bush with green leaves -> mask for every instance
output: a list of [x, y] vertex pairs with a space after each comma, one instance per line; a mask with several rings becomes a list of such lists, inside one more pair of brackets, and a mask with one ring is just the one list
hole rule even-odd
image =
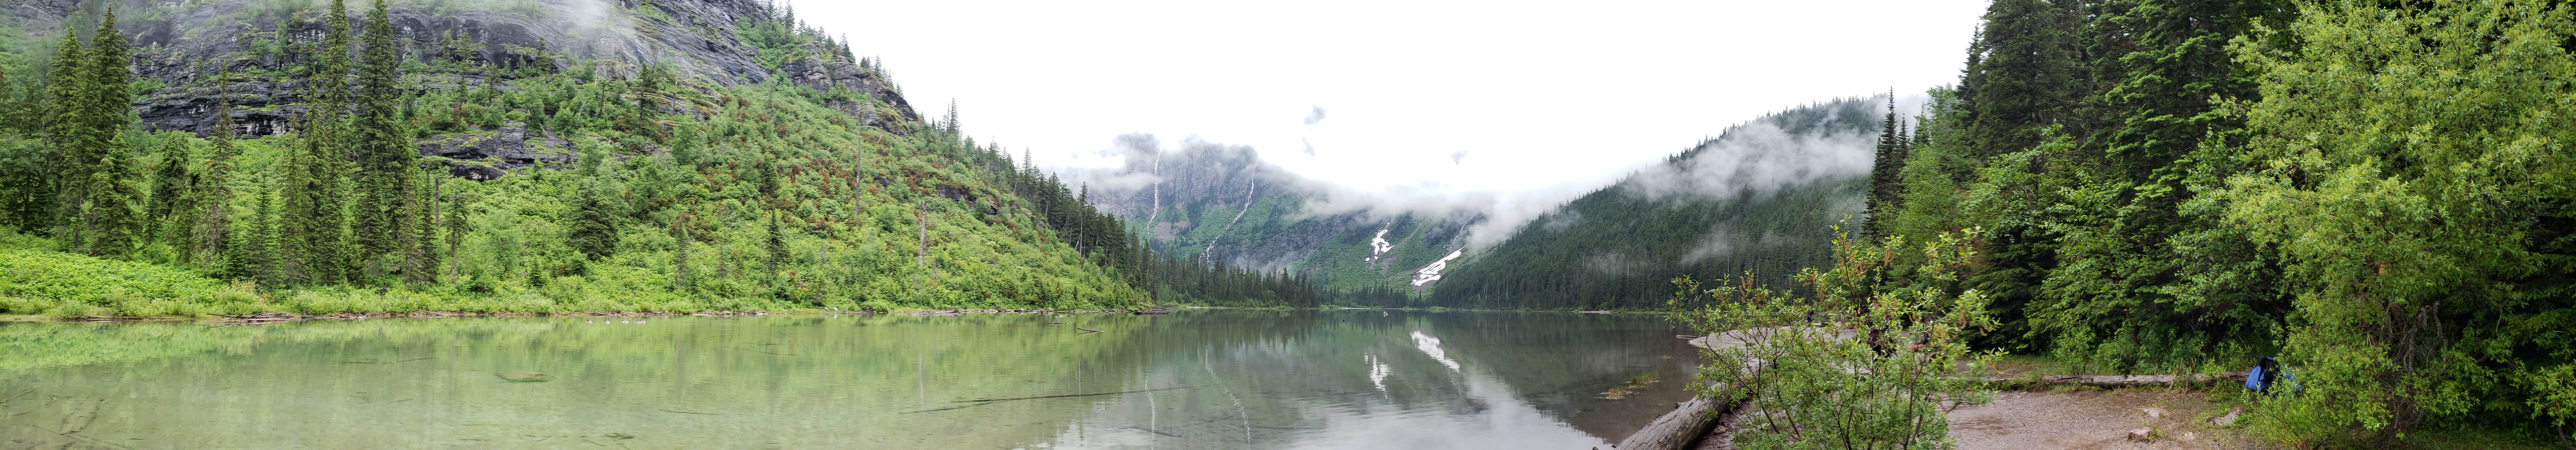
[[1949, 449], [1947, 411], [1958, 404], [1986, 402], [1991, 393], [1980, 390], [1986, 369], [2001, 352], [1971, 352], [1968, 340], [1995, 326], [1981, 292], [1960, 287], [1959, 271], [1975, 258], [1974, 246], [1964, 237], [1979, 231], [1971, 229], [1917, 244], [1897, 235], [1874, 245], [1844, 235], [1836, 240], [1833, 266], [1801, 271], [1796, 278], [1813, 288], [1814, 298], [1802, 298], [1742, 280], [1709, 288], [1688, 277], [1675, 278], [1674, 318], [1713, 338], [1714, 348], [1703, 352], [1710, 362], [1700, 368], [1702, 396], [1744, 407], [1735, 443], [1746, 449]]

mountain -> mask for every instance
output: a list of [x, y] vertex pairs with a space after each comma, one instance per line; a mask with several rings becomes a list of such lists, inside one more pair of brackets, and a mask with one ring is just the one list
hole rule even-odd
[[1749, 272], [1757, 282], [1778, 288], [1795, 286], [1790, 277], [1801, 268], [1826, 263], [1836, 224], [1862, 214], [1872, 156], [1887, 96], [1835, 100], [1781, 111], [1727, 129], [1723, 134], [1538, 217], [1495, 246], [1475, 252], [1442, 279], [1430, 297], [1430, 304], [1454, 308], [1533, 309], [1650, 309], [1662, 307], [1675, 289], [1669, 280], [1686, 275], [1702, 281], [1740, 278]]
[[1089, 181], [1089, 198], [1103, 211], [1124, 217], [1146, 237], [1157, 254], [1207, 258], [1232, 267], [1305, 276], [1337, 304], [1381, 306], [1421, 306], [1416, 298], [1428, 292], [1429, 281], [1415, 283], [1421, 270], [1467, 249], [1467, 229], [1487, 219], [1470, 208], [1441, 211], [1393, 211], [1334, 200], [1361, 196], [1290, 172], [1262, 159], [1252, 147], [1190, 140], [1165, 150], [1152, 135], [1132, 134], [1118, 138], [1122, 166], [1089, 171], [1078, 176]]
[[0, 114], [0, 238], [0, 246], [158, 265], [154, 276], [182, 273], [218, 279], [170, 299], [136, 299], [119, 278], [48, 272], [65, 267], [134, 267], [111, 264], [47, 265], [39, 258], [0, 260], [0, 286], [19, 276], [101, 283], [40, 292], [0, 289], [0, 312], [67, 316], [222, 313], [286, 310], [310, 313], [451, 310], [502, 312], [943, 308], [976, 307], [1097, 308], [1180, 302], [1268, 305], [1313, 305], [1301, 279], [1155, 258], [1124, 223], [1095, 209], [1073, 189], [942, 122], [917, 116], [882, 65], [770, 3], [729, 0], [404, 1], [331, 10], [338, 2], [216, 0], [160, 3], [17, 2], [2, 7], [14, 19], [0, 52]]

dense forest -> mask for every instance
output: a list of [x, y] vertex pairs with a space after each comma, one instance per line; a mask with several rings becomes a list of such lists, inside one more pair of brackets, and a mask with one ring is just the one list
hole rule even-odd
[[1455, 308], [1506, 309], [1661, 309], [1673, 290], [1665, 281], [1685, 274], [1702, 280], [1752, 275], [1772, 285], [1789, 286], [1797, 270], [1825, 263], [1838, 221], [1859, 215], [1865, 180], [1867, 148], [1884, 115], [1877, 113], [1890, 96], [1837, 100], [1780, 111], [1735, 127], [1619, 182], [1568, 202], [1518, 229], [1511, 238], [1482, 251], [1444, 278], [1430, 297], [1431, 304]]
[[[957, 307], [1119, 308], [1178, 303], [1286, 306], [1318, 303], [1300, 278], [1155, 255], [1125, 225], [1029, 162], [963, 135], [952, 109], [946, 120], [915, 118], [877, 60], [855, 57], [848, 44], [794, 19], [792, 10], [751, 3], [647, 2], [612, 16], [650, 26], [685, 16], [686, 29], [750, 47], [743, 52], [680, 60], [634, 58], [536, 41], [521, 46], [485, 29], [416, 30], [410, 24], [442, 20], [437, 5], [347, 7], [337, 0], [324, 7], [301, 4], [79, 5], [51, 44], [10, 42], [0, 85], [0, 232], [0, 313], [76, 316], [236, 313], [281, 309], [310, 313], [452, 310], [507, 312], [952, 308]], [[172, 40], [165, 21], [209, 10], [236, 25]], [[160, 33], [118, 27], [118, 10], [164, 20]], [[164, 56], [210, 48], [214, 58], [172, 66]], [[756, 66], [729, 76], [715, 68], [736, 60]], [[134, 46], [127, 36], [171, 41]], [[151, 109], [172, 102], [186, 115]], [[544, 18], [543, 10], [506, 13]]]
[[1882, 142], [1869, 202], [1871, 235], [1923, 244], [1944, 230], [1967, 230], [1976, 252], [1956, 288], [1982, 291], [2002, 325], [1986, 335], [1984, 346], [2048, 355], [2096, 370], [2140, 373], [2240, 369], [2258, 356], [2278, 356], [2296, 376], [2296, 395], [2260, 396], [2254, 427], [2301, 446], [2404, 439], [2408, 430], [2468, 427], [2564, 439], [2576, 415], [2576, 294], [2576, 152], [2567, 143], [2576, 126], [2576, 14], [2564, 2], [2195, 0], [1997, 0], [1989, 8], [1959, 84], [1934, 90], [1924, 111]]

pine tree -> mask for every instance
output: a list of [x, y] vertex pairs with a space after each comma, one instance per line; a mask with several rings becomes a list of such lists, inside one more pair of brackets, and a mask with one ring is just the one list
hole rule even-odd
[[302, 126], [289, 165], [290, 178], [281, 191], [281, 220], [280, 253], [288, 260], [284, 269], [287, 283], [328, 283], [356, 281], [357, 274], [347, 247], [346, 229], [348, 220], [343, 211], [344, 185], [350, 156], [346, 126], [349, 39], [345, 0], [334, 0], [325, 15], [325, 39], [313, 56], [309, 109], [299, 120]]
[[90, 135], [78, 139], [80, 151], [90, 162], [84, 183], [91, 192], [81, 220], [92, 237], [87, 249], [90, 255], [121, 257], [132, 250], [143, 225], [137, 203], [145, 199], [124, 134], [134, 119], [128, 51], [120, 32], [115, 29], [115, 14], [112, 8], [106, 12], [92, 39], [84, 93], [80, 98], [81, 120], [87, 122], [81, 131]]
[[686, 292], [689, 284], [689, 269], [688, 258], [691, 247], [695, 239], [688, 231], [688, 223], [693, 220], [693, 216], [686, 212], [678, 213], [669, 223], [666, 231], [674, 240], [674, 248], [672, 256], [673, 266], [673, 292]]
[[260, 285], [281, 286], [292, 283], [294, 264], [293, 257], [285, 252], [291, 247], [284, 245], [284, 218], [279, 207], [278, 195], [272, 190], [259, 196], [254, 213], [256, 230], [245, 235], [246, 245], [242, 245], [256, 269], [252, 278]]
[[2020, 159], [2028, 166], [2011, 168], [2007, 172], [2033, 174], [2035, 180], [2002, 187], [2004, 200], [1993, 206], [2015, 218], [1983, 224], [1987, 245], [1981, 255], [1986, 266], [1966, 275], [1970, 286], [1992, 295], [2000, 319], [2013, 323], [2024, 308], [2040, 300], [2038, 290], [2058, 261], [2055, 232], [2035, 217], [2056, 193], [2051, 183], [2064, 180], [2051, 172], [2047, 162], [2067, 160], [2075, 146], [2061, 144], [2079, 139], [2083, 130], [2062, 128], [2075, 113], [2076, 100], [2093, 94], [2081, 91], [2080, 15], [2073, 0], [1997, 0], [1990, 5], [1956, 93], [1967, 109], [1964, 140], [1969, 144], [1964, 158], [1975, 161], [1996, 161], [1999, 156], [2040, 149], [2052, 132], [2062, 141], [2053, 154]]
[[0, 70], [0, 134], [24, 134], [38, 130], [28, 128], [35, 124], [35, 118], [23, 116], [29, 109], [21, 103], [18, 87], [7, 75], [5, 70]]
[[460, 275], [464, 269], [465, 257], [460, 253], [469, 225], [467, 221], [467, 198], [460, 192], [455, 193], [445, 193], [448, 204], [445, 208], [445, 215], [441, 219], [445, 234], [443, 241], [446, 248], [445, 258], [447, 262], [446, 273], [452, 279]]
[[197, 205], [195, 227], [189, 231], [192, 237], [188, 240], [196, 245], [195, 253], [200, 259], [200, 266], [223, 278], [239, 278], [243, 276], [238, 250], [232, 244], [229, 204], [233, 197], [230, 187], [231, 159], [236, 151], [233, 144], [234, 124], [225, 87], [229, 76], [220, 66], [217, 75], [217, 103], [213, 128], [209, 133], [210, 154], [197, 180], [201, 185], [191, 193], [196, 197], [191, 203]]
[[87, 152], [102, 144], [90, 141], [99, 137], [88, 128], [93, 122], [84, 117], [89, 111], [84, 107], [93, 79], [88, 75], [90, 64], [87, 52], [74, 29], [66, 29], [56, 46], [53, 59], [49, 64], [46, 106], [42, 114], [45, 120], [45, 136], [51, 152], [47, 164], [52, 171], [47, 182], [55, 186], [51, 225], [57, 229], [53, 234], [73, 248], [82, 248], [89, 237], [81, 212], [91, 193], [87, 175], [96, 164], [95, 157]]
[[614, 213], [610, 211], [609, 204], [595, 192], [595, 188], [585, 187], [580, 189], [571, 220], [567, 237], [575, 249], [584, 255], [593, 259], [605, 258], [613, 254], [617, 234], [613, 223]]
[[1866, 201], [1866, 214], [1863, 229], [1866, 234], [1876, 236], [1887, 236], [1885, 225], [1901, 207], [1901, 187], [1900, 179], [1906, 157], [1895, 111], [1896, 92], [1891, 90], [1888, 96], [1885, 117], [1882, 122], [1882, 133], [1875, 148], [1875, 157], [1870, 176], [1870, 188]]
[[949, 106], [948, 111], [944, 119], [940, 124], [941, 128], [952, 136], [957, 133], [960, 129], [958, 125], [958, 112], [956, 100], [952, 99]]
[[357, 167], [352, 186], [357, 191], [352, 234], [358, 244], [358, 260], [373, 263], [390, 254], [419, 246], [418, 237], [400, 223], [403, 210], [418, 207], [409, 202], [418, 196], [407, 194], [418, 156], [411, 146], [397, 106], [402, 94], [396, 86], [397, 49], [383, 0], [375, 0], [373, 7], [365, 16], [361, 55], [357, 70], [356, 115], [350, 120], [349, 137], [355, 145]]
[[404, 179], [406, 188], [399, 218], [404, 229], [404, 238], [400, 242], [403, 254], [401, 270], [405, 283], [411, 285], [425, 285], [436, 282], [435, 268], [439, 266], [437, 252], [432, 250], [438, 215], [438, 195], [445, 179], [435, 168], [405, 168], [406, 171], [420, 172]]
[[46, 130], [41, 126], [43, 105], [39, 101], [43, 95], [35, 84], [26, 85], [23, 92], [0, 71], [0, 144], [19, 144], [0, 148], [0, 230], [35, 232], [50, 225], [49, 214], [53, 213], [58, 178], [49, 166], [56, 157], [55, 148], [40, 141], [20, 141], [25, 137], [41, 137]]
[[1977, 148], [1977, 159], [2030, 149], [2040, 142], [2040, 130], [2070, 115], [2075, 99], [2090, 93], [2076, 92], [2080, 82], [2078, 12], [2071, 5], [2051, 0], [1997, 0], [1990, 5], [1984, 19], [1985, 25], [1973, 46], [1958, 92], [1970, 107], [1970, 138]]
[[785, 263], [789, 257], [788, 249], [784, 241], [785, 237], [778, 222], [778, 212], [771, 212], [765, 227], [763, 247], [765, 254], [764, 263], [769, 272], [776, 273], [780, 265]]
[[150, 207], [147, 216], [157, 239], [169, 245], [181, 263], [195, 260], [196, 245], [192, 240], [196, 221], [201, 218], [194, 202], [198, 199], [194, 191], [198, 188], [197, 169], [188, 135], [177, 132], [159, 133], [155, 147], [162, 157], [154, 177], [154, 191], [149, 202]]

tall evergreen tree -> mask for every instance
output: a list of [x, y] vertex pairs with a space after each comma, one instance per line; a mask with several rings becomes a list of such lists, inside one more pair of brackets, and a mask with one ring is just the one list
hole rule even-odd
[[433, 247], [439, 203], [437, 199], [445, 180], [435, 168], [405, 168], [406, 171], [418, 172], [406, 178], [400, 219], [405, 239], [401, 240], [402, 254], [401, 272], [405, 283], [412, 285], [426, 285], [437, 281], [435, 275], [438, 265], [438, 254]]
[[617, 236], [614, 221], [615, 216], [607, 201], [595, 192], [596, 187], [582, 187], [578, 195], [570, 219], [567, 237], [577, 251], [592, 259], [606, 258], [613, 253]]
[[231, 160], [236, 151], [233, 141], [234, 129], [227, 89], [228, 73], [220, 67], [216, 76], [217, 100], [214, 124], [209, 134], [210, 153], [197, 181], [202, 185], [193, 191], [198, 216], [190, 239], [196, 246], [194, 253], [200, 257], [199, 265], [224, 278], [240, 278], [244, 275], [240, 251], [233, 245], [230, 203], [233, 197], [230, 186]]
[[41, 126], [43, 105], [38, 104], [42, 95], [37, 84], [27, 84], [23, 91], [10, 81], [4, 71], [0, 71], [0, 230], [33, 232], [48, 226], [58, 179], [49, 167], [55, 157], [54, 147], [38, 139], [46, 130]]
[[[2037, 217], [2054, 194], [2048, 162], [2066, 160], [2077, 146], [2069, 144], [2075, 131], [2060, 127], [2076, 112], [2076, 100], [2091, 93], [2078, 91], [2083, 84], [2081, 18], [2078, 0], [1996, 0], [1990, 5], [1956, 92], [1967, 109], [1964, 134], [1968, 159], [1996, 164], [2021, 164], [2003, 172], [2029, 174], [2019, 182], [1999, 187], [1998, 202], [1986, 211], [1987, 246], [1980, 255], [1985, 267], [1968, 275], [1970, 286], [1992, 294], [1999, 318], [2009, 322], [2021, 319], [2016, 314], [2035, 300], [2039, 286], [2057, 264], [2054, 232]], [[2002, 155], [2037, 151], [2053, 153], [2004, 159]]]
[[181, 132], [158, 133], [153, 146], [161, 157], [153, 177], [153, 191], [148, 203], [147, 224], [151, 226], [154, 238], [170, 246], [180, 262], [193, 261], [195, 246], [191, 240], [196, 220], [200, 218], [195, 204], [198, 172], [189, 135]]
[[287, 258], [286, 280], [291, 283], [331, 283], [355, 280], [346, 237], [347, 220], [343, 192], [350, 155], [345, 120], [348, 104], [347, 82], [349, 42], [345, 0], [334, 0], [325, 15], [324, 41], [313, 52], [307, 112], [297, 119], [302, 125], [289, 162], [289, 179], [282, 188], [280, 253]]
[[51, 217], [45, 221], [54, 228], [53, 234], [74, 248], [81, 248], [89, 236], [83, 223], [78, 221], [92, 191], [86, 181], [97, 161], [87, 152], [103, 144], [91, 141], [100, 137], [89, 128], [92, 122], [84, 118], [88, 111], [84, 105], [94, 79], [88, 75], [90, 63], [86, 50], [75, 29], [65, 29], [54, 50], [54, 58], [49, 62], [46, 102], [42, 115], [45, 123], [44, 133], [50, 153], [45, 164], [51, 173], [44, 182], [54, 186]]
[[2216, 207], [2203, 207], [2195, 214], [2182, 207], [2200, 192], [2217, 190], [2244, 164], [2227, 149], [2242, 145], [2241, 117], [2217, 109], [2218, 100], [2257, 100], [2257, 81], [2225, 47], [2230, 40], [2250, 34], [2256, 20], [2286, 16], [2285, 2], [2258, 0], [2136, 0], [2103, 20], [2097, 35], [2125, 34], [2134, 44], [2117, 47], [2128, 51], [2097, 55], [2097, 69], [2111, 82], [2099, 97], [2105, 101], [2099, 156], [2079, 187], [2070, 189], [2069, 213], [2054, 228], [2071, 231], [2056, 244], [2060, 267], [2049, 274], [2043, 301], [2032, 306], [2034, 331], [2055, 335], [2052, 346], [2067, 357], [2089, 358], [2122, 370], [2140, 365], [2185, 364], [2230, 342], [2272, 342], [2287, 304], [2265, 259], [2246, 236], [2224, 225]]
[[128, 51], [120, 32], [115, 29], [116, 18], [112, 8], [104, 13], [102, 21], [93, 36], [86, 70], [78, 76], [86, 79], [82, 94], [77, 98], [78, 120], [85, 122], [72, 142], [87, 171], [79, 181], [87, 192], [80, 219], [85, 235], [89, 236], [87, 253], [99, 256], [122, 256], [132, 250], [144, 224], [137, 204], [144, 200], [131, 152], [124, 135], [134, 120]]
[[2080, 84], [2079, 13], [2071, 0], [1995, 0], [1984, 17], [1985, 24], [1973, 46], [1958, 94], [1970, 106], [1970, 139], [1976, 144], [1979, 158], [2029, 149], [2039, 144], [2041, 130], [2072, 114], [2073, 100], [2088, 93], [2075, 91]]
[[1902, 136], [1898, 130], [1898, 120], [1895, 110], [1896, 93], [1891, 89], [1887, 98], [1886, 113], [1882, 123], [1882, 133], [1875, 148], [1875, 155], [1870, 178], [1870, 188], [1866, 202], [1866, 215], [1863, 228], [1868, 235], [1879, 236], [1887, 235], [1885, 226], [1900, 208], [1902, 187], [1900, 178], [1906, 158]]
[[31, 128], [36, 123], [34, 118], [25, 116], [29, 108], [20, 102], [23, 98], [16, 83], [8, 77], [5, 70], [0, 70], [0, 133], [11, 134], [22, 134], [39, 131]]
[[352, 229], [361, 261], [373, 263], [388, 255], [418, 246], [416, 235], [400, 223], [403, 210], [416, 207], [409, 202], [415, 198], [411, 176], [416, 170], [417, 153], [411, 146], [398, 107], [402, 93], [396, 86], [397, 50], [384, 1], [376, 0], [365, 16], [357, 74], [355, 114], [347, 131], [357, 157], [352, 186], [356, 197]]

